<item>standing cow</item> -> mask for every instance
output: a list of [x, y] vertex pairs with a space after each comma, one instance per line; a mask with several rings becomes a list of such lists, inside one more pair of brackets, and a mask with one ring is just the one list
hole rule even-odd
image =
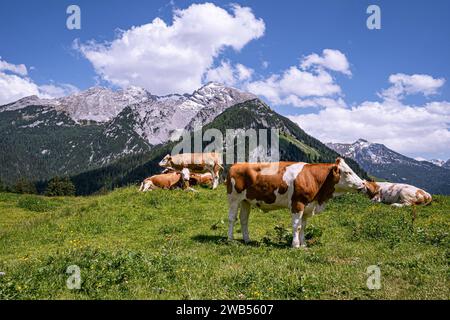
[[394, 206], [399, 207], [415, 205], [427, 205], [432, 202], [432, 198], [430, 194], [423, 190], [408, 184], [394, 183], [384, 182], [364, 181], [366, 188], [366, 192], [370, 199], [375, 202], [380, 202]]
[[322, 211], [327, 200], [333, 197], [334, 192], [343, 192], [361, 190], [365, 189], [364, 183], [341, 158], [337, 158], [336, 163], [322, 164], [311, 164], [300, 162], [255, 163], [237, 163], [230, 168], [227, 178], [227, 189], [229, 205], [229, 227], [228, 236], [229, 240], [233, 240], [233, 228], [236, 220], [239, 207], [240, 207], [240, 219], [243, 238], [246, 243], [250, 241], [248, 229], [248, 222], [251, 206], [255, 206], [265, 211], [283, 208], [289, 208], [292, 215], [293, 235], [292, 247], [305, 247], [304, 232], [308, 218]]
[[194, 173], [203, 173], [207, 172], [211, 173], [213, 178], [212, 189], [218, 188], [219, 180], [220, 170], [223, 169], [222, 164], [222, 155], [219, 153], [212, 152], [210, 153], [188, 153], [173, 155], [167, 155], [160, 161], [159, 166], [166, 168], [172, 168], [176, 170], [181, 170], [184, 168], [190, 169], [189, 170]]

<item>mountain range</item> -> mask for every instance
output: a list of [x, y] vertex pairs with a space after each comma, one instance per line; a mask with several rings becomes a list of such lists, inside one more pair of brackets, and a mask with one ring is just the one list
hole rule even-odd
[[[280, 133], [279, 147], [281, 160], [290, 161], [321, 162], [334, 162], [339, 155], [317, 139], [310, 136], [289, 119], [280, 115], [259, 99], [254, 98], [228, 108], [203, 127], [203, 131], [214, 128], [220, 131], [225, 138], [227, 129], [263, 129], [278, 128]], [[156, 146], [149, 152], [125, 157], [106, 166], [79, 174], [72, 177], [77, 189], [77, 194], [89, 194], [141, 181], [145, 176], [162, 171], [158, 164], [162, 157], [169, 153], [178, 141], [171, 141]], [[347, 158], [347, 162], [362, 178], [368, 178], [367, 174], [354, 160]], [[203, 142], [204, 147], [210, 142]], [[237, 141], [234, 142], [235, 151]], [[228, 151], [224, 150], [225, 156]]]
[[191, 128], [196, 124], [208, 123], [227, 108], [244, 101], [257, 98], [253, 95], [214, 83], [209, 83], [191, 94], [179, 95], [155, 96], [143, 89], [134, 87], [124, 90], [114, 91], [110, 89], [97, 87], [59, 99], [40, 99], [36, 96], [27, 97], [8, 105], [0, 106], [0, 147], [3, 151], [0, 155], [1, 164], [0, 180], [12, 184], [20, 178], [35, 180], [44, 180], [57, 175], [72, 175], [104, 166], [126, 156], [148, 152], [155, 146], [176, 138], [181, 130]]
[[30, 96], [0, 107], [0, 162], [0, 180], [11, 186], [20, 179], [38, 182], [38, 185], [45, 185], [46, 181], [55, 176], [70, 176], [76, 185], [78, 194], [88, 194], [136, 182], [153, 173], [161, 171], [157, 164], [165, 154], [169, 153], [184, 131], [192, 132], [200, 124], [204, 130], [216, 127], [225, 136], [227, 129], [263, 129], [278, 128], [280, 132], [280, 148], [281, 160], [316, 162], [330, 162], [340, 155], [346, 157], [354, 170], [363, 178], [368, 178], [367, 173], [382, 179], [411, 183], [425, 188], [433, 193], [450, 193], [448, 183], [439, 178], [450, 172], [443, 163], [441, 168], [428, 162], [414, 160], [392, 151], [382, 145], [360, 140], [352, 144], [325, 144], [307, 134], [296, 124], [275, 112], [266, 104], [252, 94], [216, 83], [210, 82], [191, 94], [158, 96], [152, 94], [144, 89], [135, 87], [116, 91], [106, 88], [96, 87], [57, 99], [41, 99], [36, 96]]
[[388, 148], [382, 144], [369, 142], [363, 139], [360, 139], [355, 142], [350, 144], [340, 143], [327, 143], [327, 146], [334, 150], [343, 156], [348, 157], [354, 160], [365, 170], [374, 177], [389, 181], [394, 182], [411, 184], [424, 189], [434, 194], [450, 194], [450, 170], [449, 161], [440, 165], [436, 165], [429, 161], [421, 161], [407, 157]]

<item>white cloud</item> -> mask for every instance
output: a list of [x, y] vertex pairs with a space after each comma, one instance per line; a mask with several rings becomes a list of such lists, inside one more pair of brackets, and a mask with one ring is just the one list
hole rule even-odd
[[[419, 106], [407, 105], [397, 99], [387, 98], [379, 102], [375, 101], [367, 101], [352, 107], [346, 107], [344, 102], [340, 107], [322, 104], [325, 108], [315, 113], [291, 116], [288, 117], [310, 134], [324, 142], [344, 142], [349, 143], [361, 138], [374, 142], [382, 143], [394, 150], [412, 157], [427, 155], [427, 158], [446, 158], [450, 157], [448, 146], [450, 145], [450, 132], [448, 127], [450, 122], [450, 102], [442, 101], [435, 101]], [[412, 86], [409, 81], [402, 94], [394, 96], [399, 98], [403, 93], [421, 92], [425, 94], [433, 92], [441, 85], [436, 84], [433, 86], [417, 80]], [[417, 79], [417, 77], [406, 76], [401, 79]], [[421, 79], [434, 79], [428, 76], [421, 75]], [[396, 81], [398, 77], [389, 77], [390, 82]], [[400, 80], [403, 86], [406, 81]]]
[[[247, 83], [245, 87], [248, 91], [266, 98], [270, 103], [278, 105], [290, 105], [298, 107], [313, 107], [322, 106], [321, 102], [325, 102], [324, 106], [332, 104], [336, 105], [342, 105], [342, 100], [338, 100], [341, 93], [341, 89], [327, 69], [333, 71], [351, 75], [349, 64], [345, 55], [338, 50], [324, 49], [322, 57], [314, 53], [303, 58], [300, 62], [300, 66], [291, 66], [280, 74], [274, 74], [264, 79]], [[319, 99], [324, 97], [328, 99]]]
[[46, 84], [48, 85], [43, 85], [39, 86], [40, 96], [43, 97], [48, 96], [46, 97], [57, 98], [63, 97], [65, 96], [79, 92], [78, 88], [70, 84]]
[[212, 81], [221, 83], [232, 86], [236, 83], [236, 79], [235, 79], [233, 67], [229, 62], [223, 61], [222, 61], [220, 65], [220, 66], [208, 70], [205, 77], [206, 81]]
[[254, 71], [254, 70], [245, 66], [241, 64], [237, 64], [236, 66], [237, 76], [239, 81], [245, 81], [251, 79], [253, 75]]
[[39, 95], [39, 90], [38, 86], [29, 79], [13, 74], [7, 74], [0, 71], [0, 105], [8, 104], [26, 96], [35, 95]]
[[337, 95], [341, 93], [341, 88], [335, 82], [332, 76], [327, 72], [323, 70], [318, 70], [314, 72], [310, 72], [301, 70], [294, 65], [281, 74], [275, 74], [263, 80], [251, 82], [246, 85], [246, 89], [253, 93], [264, 97], [268, 99], [270, 103], [281, 105], [291, 105], [299, 107], [305, 106], [303, 98], [313, 96], [320, 97]]
[[[115, 85], [122, 87], [133, 85], [143, 87], [156, 94], [181, 93], [190, 92], [200, 87], [207, 71], [213, 77], [214, 71], [209, 72], [213, 65], [215, 60], [227, 46], [237, 51], [241, 50], [247, 43], [262, 36], [265, 30], [265, 25], [262, 19], [256, 19], [250, 8], [237, 5], [232, 6], [231, 13], [211, 3], [203, 4], [194, 4], [183, 10], [174, 10], [173, 24], [169, 25], [159, 18], [154, 19], [151, 23], [135, 27], [121, 33], [118, 38], [109, 43], [99, 43], [93, 42], [85, 44], [75, 43], [75, 47], [92, 63], [97, 73], [105, 80]], [[216, 75], [228, 76], [224, 73], [230, 70], [217, 70]]]
[[390, 99], [397, 100], [402, 99], [406, 95], [422, 93], [426, 96], [432, 95], [437, 93], [437, 89], [443, 86], [445, 79], [441, 78], [436, 79], [431, 76], [423, 74], [418, 74], [408, 75], [400, 73], [395, 74], [389, 76], [389, 82], [393, 85], [382, 92], [380, 96], [386, 99]]
[[9, 71], [15, 74], [22, 75], [20, 76], [25, 76], [28, 74], [26, 66], [23, 64], [16, 65], [14, 64], [9, 63], [1, 59], [1, 56], [0, 58], [0, 72], [4, 72]]
[[10, 103], [27, 96], [36, 95], [42, 98], [55, 98], [79, 91], [76, 87], [68, 84], [49, 84], [40, 86], [27, 76], [27, 69], [25, 65], [21, 64], [17, 65], [9, 63], [3, 60], [0, 60], [0, 105], [2, 105]]
[[230, 62], [226, 61], [221, 61], [221, 63], [218, 67], [214, 68], [208, 70], [205, 76], [205, 81], [212, 81], [221, 83], [230, 86], [234, 86], [242, 83], [248, 80], [252, 77], [254, 70], [245, 66], [241, 64], [237, 64], [233, 66]]
[[346, 57], [342, 52], [338, 50], [328, 49], [324, 49], [321, 56], [315, 53], [309, 55], [305, 57], [301, 63], [301, 67], [304, 69], [307, 69], [311, 67], [320, 67], [345, 74], [350, 76], [351, 74], [349, 63]]

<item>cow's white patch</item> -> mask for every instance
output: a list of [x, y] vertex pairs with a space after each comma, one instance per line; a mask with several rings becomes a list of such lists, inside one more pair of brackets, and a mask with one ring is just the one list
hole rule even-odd
[[296, 179], [298, 175], [302, 170], [304, 166], [307, 163], [299, 162], [301, 163], [296, 163], [292, 165], [286, 167], [286, 170], [284, 174], [283, 175], [283, 180], [288, 186]]
[[288, 190], [286, 193], [287, 201], [287, 205], [286, 205], [291, 211], [292, 205], [291, 200], [293, 195], [295, 186], [294, 185], [295, 180], [299, 174], [300, 174], [303, 169], [303, 168], [306, 163], [302, 162], [300, 162], [286, 167], [286, 171], [283, 175], [283, 181], [287, 184], [288, 188]]
[[188, 168], [183, 168], [181, 171], [182, 176], [183, 180], [188, 181], [189, 181], [190, 177], [190, 172]]
[[424, 194], [431, 199], [431, 195], [426, 192], [414, 186], [406, 184], [395, 183], [381, 182], [376, 182], [380, 187], [379, 201], [387, 204], [391, 204], [397, 206], [410, 205], [421, 202], [417, 195], [417, 192], [420, 190]]

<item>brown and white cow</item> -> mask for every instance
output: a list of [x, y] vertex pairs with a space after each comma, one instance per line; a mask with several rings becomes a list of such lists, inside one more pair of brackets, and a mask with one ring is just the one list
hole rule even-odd
[[147, 178], [141, 183], [139, 191], [149, 191], [157, 189], [172, 189], [181, 184], [181, 187], [184, 189], [189, 188], [189, 185], [185, 182], [188, 182], [190, 177], [189, 170], [184, 169], [181, 171], [173, 171], [165, 172], [161, 174], [151, 176], [151, 177]]
[[398, 183], [364, 181], [366, 188], [366, 192], [370, 199], [375, 202], [380, 202], [394, 206], [399, 207], [415, 205], [427, 205], [432, 202], [432, 198], [430, 194], [423, 190], [411, 185]]
[[239, 207], [241, 227], [244, 241], [249, 242], [248, 222], [251, 206], [256, 206], [265, 211], [283, 208], [289, 208], [292, 215], [293, 235], [292, 247], [305, 247], [304, 231], [307, 223], [307, 219], [323, 210], [327, 200], [333, 197], [333, 194], [350, 191], [363, 190], [365, 187], [363, 182], [341, 158], [337, 158], [336, 163], [311, 164], [300, 162], [254, 163], [237, 163], [230, 168], [227, 178], [227, 189], [229, 205], [229, 225], [228, 236], [229, 240], [233, 240], [233, 228], [236, 220]]
[[199, 174], [198, 173], [194, 173], [190, 174], [189, 184], [192, 186], [193, 185], [212, 186], [213, 182], [213, 177], [211, 173], [209, 172], [205, 173]]
[[212, 189], [218, 188], [219, 180], [220, 170], [223, 169], [222, 164], [222, 154], [213, 152], [209, 153], [188, 153], [173, 155], [167, 155], [160, 161], [159, 166], [166, 168], [172, 168], [177, 170], [181, 170], [185, 168], [189, 169], [193, 173], [203, 173], [207, 172], [211, 173], [213, 178]]

